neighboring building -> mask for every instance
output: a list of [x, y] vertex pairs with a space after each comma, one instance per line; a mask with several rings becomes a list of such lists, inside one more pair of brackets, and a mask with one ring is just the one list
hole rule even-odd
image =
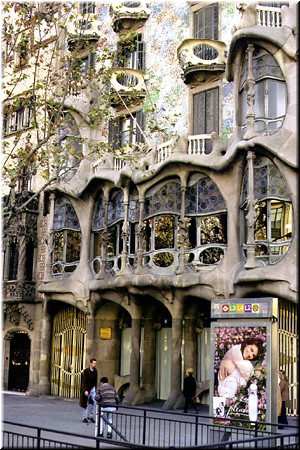
[[[290, 385], [289, 414], [298, 414], [297, 253], [298, 243], [296, 113], [297, 109], [296, 74], [297, 65], [296, 2], [229, 3], [203, 1], [145, 5], [142, 1], [110, 6], [91, 2], [78, 4], [81, 24], [79, 33], [71, 20], [60, 38], [62, 52], [73, 52], [82, 76], [74, 80], [64, 100], [63, 123], [50, 143], [66, 150], [66, 156], [61, 165], [62, 180], [58, 187], [54, 183], [32, 200], [21, 215], [13, 217], [3, 236], [4, 303], [3, 338], [3, 389], [25, 391], [30, 395], [49, 395], [78, 398], [81, 374], [90, 357], [97, 357], [99, 374], [108, 376], [128, 404], [134, 405], [158, 399], [166, 400], [165, 407], [170, 409], [182, 406], [182, 382], [186, 367], [194, 367], [197, 380], [208, 381], [211, 370], [210, 333], [210, 308], [212, 300], [276, 297], [279, 303], [279, 368], [286, 371]], [[96, 87], [84, 82], [85, 74], [97, 67], [99, 42], [104, 31], [114, 53], [110, 83], [111, 105], [109, 122], [96, 124], [86, 118], [86, 106], [102, 99]], [[5, 139], [12, 145], [17, 131], [23, 135], [22, 145], [30, 139], [32, 98], [11, 112], [7, 99], [3, 114]], [[20, 204], [39, 190], [42, 176], [37, 168], [37, 176], [20, 173], [19, 183], [5, 194], [4, 223], [16, 201]], [[23, 47], [27, 41], [23, 39], [14, 63], [19, 68], [30, 55]], [[90, 151], [90, 139], [107, 146], [100, 158]], [[201, 398], [204, 403], [208, 402], [207, 390]], [[60, 14], [56, 9], [43, 13], [48, 14]], [[30, 91], [30, 82], [23, 90]], [[23, 99], [21, 91], [14, 93]]]

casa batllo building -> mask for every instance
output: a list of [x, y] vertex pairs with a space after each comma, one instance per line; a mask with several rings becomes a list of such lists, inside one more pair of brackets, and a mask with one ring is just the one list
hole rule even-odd
[[[201, 402], [208, 404], [212, 361], [210, 345], [212, 301], [270, 298], [278, 298], [278, 368], [286, 371], [290, 385], [288, 414], [297, 415], [298, 357], [297, 313], [298, 309], [297, 270], [298, 226], [296, 118], [297, 2], [181, 2], [74, 3], [73, 17], [54, 28], [46, 40], [38, 72], [43, 80], [42, 68], [59, 33], [60, 55], [71, 56], [80, 68], [80, 77], [71, 81], [59, 111], [64, 120], [42, 149], [65, 149], [64, 169], [59, 180], [42, 189], [42, 174], [38, 167], [21, 171], [16, 181], [9, 186], [3, 200], [4, 231], [3, 236], [3, 388], [36, 396], [45, 395], [78, 399], [82, 372], [91, 357], [96, 357], [100, 377], [106, 375], [129, 406], [163, 399], [167, 410], [183, 406], [182, 385], [186, 368], [193, 367], [201, 388]], [[21, 27], [13, 44], [4, 40], [3, 66], [10, 64], [3, 77], [5, 82], [17, 72], [28, 76], [3, 103], [3, 139], [12, 147], [18, 134], [23, 146], [34, 139], [33, 107], [35, 98], [29, 83], [34, 75], [30, 61], [30, 42], [23, 39]], [[102, 98], [94, 83], [84, 81], [91, 69], [96, 71], [101, 58], [100, 45], [104, 35], [112, 55], [109, 80], [105, 85], [110, 95], [109, 120], [94, 122], [86, 112]], [[46, 28], [52, 17], [60, 24], [62, 3], [37, 5], [41, 12], [39, 24]], [[4, 19], [5, 26], [20, 12], [15, 3]], [[8, 221], [14, 205], [25, 204], [21, 212]], [[91, 151], [90, 141], [96, 141], [103, 150], [101, 154]], [[12, 99], [21, 99], [17, 108], [10, 108]], [[59, 76], [55, 88], [62, 89]]]

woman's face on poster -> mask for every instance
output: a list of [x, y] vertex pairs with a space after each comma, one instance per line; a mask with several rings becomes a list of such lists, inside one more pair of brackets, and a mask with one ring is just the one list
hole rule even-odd
[[253, 344], [249, 345], [246, 345], [243, 351], [243, 358], [247, 360], [252, 360], [257, 358], [259, 350], [257, 345]]

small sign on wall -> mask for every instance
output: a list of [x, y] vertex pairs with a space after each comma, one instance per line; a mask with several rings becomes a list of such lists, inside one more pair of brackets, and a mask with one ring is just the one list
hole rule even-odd
[[111, 328], [100, 328], [100, 339], [109, 340], [111, 339]]

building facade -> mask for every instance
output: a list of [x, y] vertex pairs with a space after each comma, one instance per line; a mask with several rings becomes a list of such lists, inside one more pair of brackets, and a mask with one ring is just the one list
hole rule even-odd
[[[75, 15], [53, 31], [46, 44], [51, 48], [60, 30], [60, 53], [71, 55], [80, 70], [80, 77], [71, 80], [60, 107], [63, 124], [45, 145], [66, 149], [59, 184], [53, 182], [38, 194], [42, 176], [39, 171], [23, 171], [4, 197], [3, 268], [3, 386], [5, 390], [23, 391], [30, 395], [49, 395], [73, 398], [79, 397], [81, 374], [91, 356], [97, 358], [100, 376], [107, 376], [128, 405], [138, 405], [158, 399], [164, 400], [166, 410], [183, 406], [182, 385], [186, 367], [193, 367], [203, 390], [201, 401], [208, 404], [208, 381], [211, 375], [211, 300], [278, 297], [278, 367], [286, 372], [290, 386], [289, 414], [297, 415], [298, 357], [297, 313], [298, 309], [297, 269], [298, 228], [297, 205], [297, 153], [296, 138], [297, 2], [229, 3], [199, 1], [147, 5], [142, 2], [123, 2], [119, 4], [77, 3]], [[35, 100], [25, 101], [24, 91], [32, 92], [32, 84], [28, 84], [5, 100], [3, 112], [3, 137], [12, 147], [17, 132], [21, 145], [33, 139], [31, 110]], [[110, 61], [109, 84], [93, 81], [101, 57], [99, 46], [104, 34], [113, 56]], [[104, 85], [110, 94], [109, 120], [92, 122], [90, 104], [99, 114]], [[26, 66], [28, 57], [22, 37], [15, 46], [12, 64], [34, 76]], [[59, 9], [44, 11], [41, 20], [47, 22], [47, 14], [63, 17]], [[101, 155], [91, 152], [91, 140], [106, 150]], [[21, 213], [10, 216], [16, 204], [26, 204]], [[22, 99], [18, 108], [8, 109], [15, 96]], [[8, 70], [3, 79], [11, 78], [13, 72]]]

